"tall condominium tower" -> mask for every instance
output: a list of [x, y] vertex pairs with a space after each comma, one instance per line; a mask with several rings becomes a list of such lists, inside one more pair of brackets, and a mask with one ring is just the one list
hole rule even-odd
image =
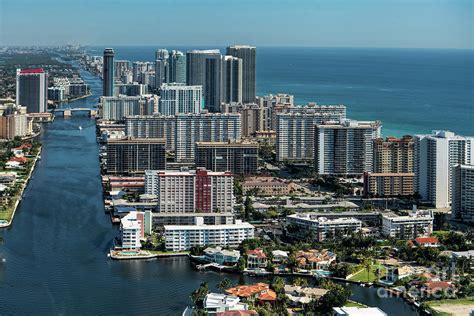
[[241, 114], [202, 113], [198, 114], [180, 114], [176, 115], [176, 135], [175, 139], [176, 161], [181, 162], [193, 162], [195, 158], [195, 143], [204, 141], [209, 142], [214, 142], [218, 141], [222, 142], [235, 141], [240, 140], [241, 136]]
[[245, 45], [228, 46], [226, 54], [242, 59], [243, 75], [243, 84], [242, 103], [254, 103], [256, 96], [256, 47]]
[[203, 87], [204, 107], [211, 112], [219, 112], [222, 99], [221, 91], [222, 87], [221, 80], [221, 73], [222, 57], [219, 50], [195, 50], [187, 52], [186, 60], [186, 79], [187, 85], [200, 85]]
[[404, 135], [401, 139], [394, 137], [387, 137], [385, 140], [381, 138], [374, 140], [374, 166], [373, 171], [377, 173], [412, 173], [414, 169], [413, 163], [414, 161], [414, 138], [409, 135]]
[[159, 89], [163, 83], [167, 83], [168, 81], [168, 66], [169, 52], [165, 49], [158, 49], [155, 54], [155, 86], [158, 90]]
[[420, 194], [422, 199], [431, 203], [437, 208], [447, 208], [450, 206], [452, 197], [452, 171], [454, 166], [458, 164], [473, 164], [474, 160], [474, 137], [467, 137], [456, 135], [452, 132], [446, 131], [434, 131], [429, 135], [415, 135], [415, 164], [414, 162], [416, 191]]
[[380, 122], [366, 122], [350, 121], [348, 120], [338, 124], [330, 123], [316, 125], [315, 129], [314, 144], [314, 161], [316, 171], [320, 174], [345, 175], [361, 175], [365, 172], [371, 172], [373, 169], [373, 141], [380, 136], [381, 130], [381, 126]]
[[168, 61], [168, 78], [167, 83], [186, 83], [186, 56], [180, 51], [172, 50], [169, 56]]
[[474, 165], [463, 165], [459, 164], [453, 168], [452, 185], [452, 218], [466, 222], [474, 223]]
[[103, 59], [103, 96], [113, 96], [114, 94], [114, 50], [111, 48], [107, 48], [104, 50]]
[[47, 111], [48, 93], [48, 76], [42, 68], [37, 68], [35, 69], [17, 69], [16, 80], [16, 104], [26, 107], [28, 113], [39, 113]]
[[127, 137], [138, 138], [162, 138], [166, 140], [166, 150], [174, 150], [176, 127], [175, 129], [176, 121], [175, 116], [153, 115], [142, 116], [136, 115], [134, 116], [127, 116], [125, 119], [125, 132]]
[[128, 138], [126, 139], [109, 139], [106, 146], [107, 155], [106, 168], [108, 174], [143, 174], [147, 170], [166, 170], [165, 139], [152, 139], [154, 138], [140, 139]]
[[342, 105], [333, 105], [331, 106], [310, 106], [290, 108], [288, 113], [281, 113], [277, 115], [276, 138], [276, 152], [278, 161], [293, 160], [293, 161], [314, 160], [314, 133], [315, 125], [325, 122], [336, 122], [338, 123], [346, 118], [346, 107]]
[[373, 172], [366, 172], [364, 175], [364, 193], [368, 196], [387, 196], [410, 195], [414, 195], [414, 138], [409, 135], [405, 135], [400, 139], [395, 137], [379, 138], [374, 140], [373, 159]]
[[164, 115], [174, 115], [180, 113], [198, 113], [201, 111], [202, 99], [202, 86], [187, 86], [183, 83], [171, 83], [169, 84], [163, 84], [160, 89], [160, 96], [158, 112]]
[[115, 74], [115, 79], [121, 81], [122, 81], [122, 77], [127, 74], [131, 67], [129, 66], [131, 65], [130, 61], [126, 60], [116, 60], [115, 62], [114, 60]]
[[223, 58], [222, 73], [222, 80], [223, 102], [228, 103], [242, 103], [242, 91], [243, 77], [242, 59], [231, 56], [226, 56]]

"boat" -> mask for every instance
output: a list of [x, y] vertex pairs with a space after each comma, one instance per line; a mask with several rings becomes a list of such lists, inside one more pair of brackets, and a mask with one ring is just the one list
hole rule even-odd
[[82, 130], [82, 126], [79, 126], [79, 130]]

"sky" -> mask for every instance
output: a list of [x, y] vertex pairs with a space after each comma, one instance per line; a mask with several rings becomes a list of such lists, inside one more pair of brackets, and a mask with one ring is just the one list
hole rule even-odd
[[250, 44], [258, 46], [370, 47], [449, 48], [474, 49], [474, 0], [0, 0], [0, 46], [11, 45], [52, 45], [65, 44], [98, 45], [178, 45], [201, 46], [206, 45], [225, 46], [231, 44]]

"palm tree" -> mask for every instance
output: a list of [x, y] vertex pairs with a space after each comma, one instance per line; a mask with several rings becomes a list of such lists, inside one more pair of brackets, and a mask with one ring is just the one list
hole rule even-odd
[[377, 267], [374, 272], [374, 273], [376, 277], [376, 282], [379, 282], [381, 274], [381, 271], [379, 267]]
[[370, 282], [370, 275], [372, 263], [372, 258], [368, 257], [363, 261], [363, 265], [367, 272], [367, 282]]
[[220, 281], [217, 285], [217, 289], [218, 287], [221, 291], [225, 292], [223, 291], [231, 286], [231, 282], [228, 278], [224, 278], [224, 279]]

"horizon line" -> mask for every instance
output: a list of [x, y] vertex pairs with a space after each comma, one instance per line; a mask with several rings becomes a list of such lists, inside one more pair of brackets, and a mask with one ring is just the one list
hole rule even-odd
[[[290, 45], [286, 46], [272, 45], [258, 45], [248, 44], [257, 48], [304, 48], [341, 49], [401, 49], [432, 50], [466, 50], [473, 51], [474, 47], [467, 48], [455, 47], [410, 47], [378, 46], [326, 46], [304, 45]], [[105, 45], [101, 44], [76, 44], [66, 43], [64, 44], [55, 44], [33, 45], [27, 45], [23, 44], [19, 45], [0, 45], [0, 48], [21, 47], [31, 48], [34, 47], [58, 47], [72, 45], [70, 46], [91, 47], [102, 47], [106, 48], [121, 47], [154, 47], [158, 48], [169, 47], [226, 47], [236, 45], [242, 45], [240, 44], [214, 45], [202, 44], [196, 45], [176, 44], [172, 45], [162, 44], [157, 45], [151, 44], [138, 44], [126, 45], [120, 44], [116, 45], [110, 44]]]

